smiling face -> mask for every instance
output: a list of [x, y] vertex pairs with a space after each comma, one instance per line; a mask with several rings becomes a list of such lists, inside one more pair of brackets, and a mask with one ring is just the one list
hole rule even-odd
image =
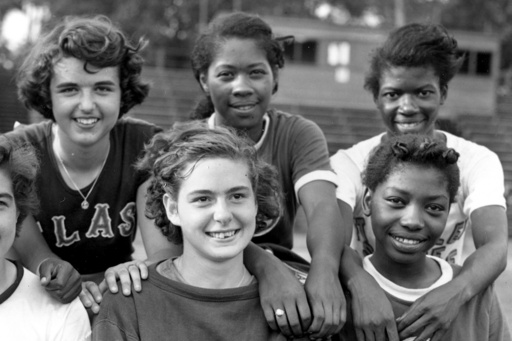
[[164, 202], [169, 220], [175, 225], [181, 227], [183, 238], [183, 256], [217, 262], [244, 256], [242, 252], [253, 237], [256, 225], [257, 204], [250, 180], [248, 167], [244, 162], [223, 158], [213, 158], [202, 160], [185, 168], [182, 173], [187, 177], [183, 180], [176, 201], [168, 194], [164, 194]]
[[18, 214], [15, 202], [11, 178], [8, 170], [5, 165], [0, 167], [0, 259], [4, 257], [11, 247], [13, 245], [16, 233], [16, 225]]
[[393, 134], [420, 133], [433, 136], [435, 127], [434, 125], [437, 118], [440, 107], [444, 102], [446, 95], [446, 90], [441, 89], [439, 83], [439, 78], [431, 67], [391, 67], [384, 70], [381, 77], [379, 91], [375, 100], [377, 107], [381, 114], [389, 134]]
[[[55, 65], [53, 76], [50, 83], [50, 88], [53, 114], [59, 128], [58, 132], [60, 139], [66, 143], [83, 146], [93, 145], [108, 138], [109, 133], [116, 123], [119, 116], [121, 93], [118, 67], [110, 67], [99, 69], [94, 73], [89, 73], [84, 70], [84, 62], [72, 57], [60, 59]], [[89, 64], [87, 68], [94, 68]]]
[[365, 214], [370, 215], [376, 242], [375, 252], [372, 261], [378, 270], [391, 266], [399, 267], [405, 264], [419, 264], [424, 261], [426, 252], [432, 247], [443, 231], [448, 216], [450, 204], [446, 177], [439, 170], [432, 168], [424, 168], [408, 164], [405, 168], [402, 164], [397, 166], [383, 183], [379, 184], [372, 193], [369, 189], [364, 198], [364, 208]]
[[264, 50], [252, 39], [246, 39], [230, 38], [221, 43], [217, 50], [215, 57], [209, 67], [207, 73], [200, 76], [201, 87], [210, 95], [217, 114], [217, 124], [234, 127], [238, 129], [247, 130], [250, 137], [255, 141], [259, 138], [263, 123], [263, 116], [267, 110], [276, 80]]

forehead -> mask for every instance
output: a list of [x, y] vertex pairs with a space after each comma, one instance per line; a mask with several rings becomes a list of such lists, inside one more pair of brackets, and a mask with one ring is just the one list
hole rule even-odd
[[241, 160], [235, 160], [227, 158], [222, 158], [206, 158], [194, 163], [190, 163], [183, 169], [182, 173], [183, 179], [181, 189], [192, 190], [206, 189], [217, 190], [240, 186], [247, 186], [251, 187], [250, 174], [249, 167], [247, 163]]
[[119, 72], [118, 67], [113, 67], [97, 68], [87, 63], [87, 71], [84, 69], [85, 61], [72, 57], [63, 57], [56, 61], [53, 66], [53, 74], [52, 81], [59, 83], [60, 82], [72, 82], [76, 83], [80, 79], [94, 82], [99, 81], [109, 81], [117, 83], [119, 82]]
[[449, 197], [448, 182], [446, 175], [439, 169], [432, 167], [427, 167], [420, 165], [400, 163], [391, 169], [387, 177], [379, 187], [391, 187], [402, 190], [405, 192], [426, 196], [443, 195]]
[[391, 83], [425, 83], [433, 85], [438, 85], [440, 80], [434, 68], [430, 66], [422, 67], [391, 66], [389, 66], [382, 71], [381, 78], [381, 86]]
[[252, 39], [244, 39], [232, 37], [222, 40], [217, 46], [212, 62], [213, 65], [221, 65], [223, 64], [236, 66], [237, 65], [264, 63], [268, 64], [266, 52], [263, 48], [261, 48], [256, 40]]

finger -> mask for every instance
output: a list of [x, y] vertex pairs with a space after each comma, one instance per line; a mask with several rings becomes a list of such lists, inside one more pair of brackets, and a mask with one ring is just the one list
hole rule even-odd
[[[131, 280], [132, 284], [133, 282], [133, 287], [135, 291], [140, 292], [141, 290], [141, 276], [139, 268], [137, 265], [130, 265], [128, 268]], [[123, 293], [125, 292], [125, 288], [124, 287], [125, 283], [122, 282], [123, 289]]]
[[430, 340], [433, 336], [434, 334], [438, 334], [436, 328], [429, 325], [420, 332], [422, 333], [417, 333], [418, 336], [416, 337], [415, 341], [423, 341]]
[[100, 283], [98, 287], [102, 295], [108, 290], [108, 285], [105, 279], [103, 279]]
[[322, 305], [318, 302], [315, 302], [312, 304], [313, 320], [308, 330], [308, 333], [310, 333], [312, 337], [313, 337], [319, 333], [322, 327], [325, 317], [325, 313]]
[[375, 340], [378, 341], [386, 341], [386, 331], [384, 330], [378, 330], [380, 331], [376, 331], [374, 335], [375, 335]]
[[265, 308], [263, 309], [265, 317], [271, 329], [275, 331], [279, 331], [279, 328], [276, 322], [274, 314], [274, 310], [269, 306], [267, 306], [266, 310]]
[[[307, 300], [302, 300], [298, 302], [296, 306], [300, 319], [303, 332], [307, 331], [309, 328], [312, 322], [312, 316], [311, 311], [309, 307], [309, 304], [307, 304]], [[305, 304], [301, 303], [305, 302]]]
[[[52, 263], [48, 262], [44, 262], [42, 265], [39, 270], [40, 272], [40, 281], [41, 285], [46, 286], [50, 283], [52, 277], [53, 265]], [[43, 265], [44, 264], [49, 264], [47, 265]]]
[[401, 339], [413, 336], [415, 336], [419, 335], [421, 330], [422, 332], [425, 327], [426, 327], [428, 322], [426, 318], [423, 315], [422, 317], [414, 321], [413, 323], [406, 327], [402, 330], [399, 329], [399, 336]]
[[312, 334], [311, 337], [316, 338], [323, 338], [334, 333], [334, 331], [336, 327], [334, 323], [332, 305], [327, 305], [329, 306], [323, 306], [323, 312], [324, 317], [321, 325], [318, 331], [318, 332]]
[[149, 275], [149, 273], [147, 265], [143, 262], [142, 262], [138, 264], [138, 266], [140, 271], [140, 275], [141, 279], [147, 279]]
[[93, 297], [95, 302], [97, 303], [101, 303], [102, 299], [102, 295], [97, 284], [93, 282], [86, 282], [85, 285], [86, 291], [87, 289], [92, 297]]
[[120, 282], [123, 295], [128, 296], [131, 294], [131, 282], [130, 273], [128, 269], [124, 268], [118, 271], [119, 278], [119, 282]]
[[81, 302], [85, 308], [91, 308], [93, 304], [94, 300], [90, 294], [89, 292], [83, 290], [79, 295], [79, 298]]
[[400, 339], [399, 337], [396, 323], [392, 322], [386, 326], [386, 334], [388, 338], [389, 341], [400, 341]]
[[435, 332], [430, 339], [430, 341], [440, 341], [445, 335], [447, 331], [448, 330], [439, 330]]
[[112, 293], [117, 293], [119, 289], [117, 283], [117, 277], [114, 271], [108, 270], [105, 273], [105, 277], [104, 281], [105, 281], [108, 288]]
[[423, 311], [420, 309], [414, 309], [414, 304], [409, 310], [397, 319], [396, 318], [396, 322], [398, 326], [398, 331], [400, 332], [408, 326], [412, 324], [423, 316]]
[[341, 303], [339, 306], [335, 307], [335, 309], [333, 312], [333, 320], [335, 324], [333, 333], [336, 334], [340, 332], [346, 321], [346, 308], [345, 310], [346, 305], [345, 304], [341, 305]]
[[304, 331], [303, 331], [300, 318], [295, 304], [290, 304], [292, 305], [286, 305], [284, 309], [285, 313], [286, 320], [288, 321], [288, 325], [294, 337], [300, 337], [302, 336]]
[[[274, 312], [275, 320], [278, 327], [282, 334], [288, 337], [292, 337], [293, 335], [289, 325], [285, 310], [281, 308], [278, 308], [274, 310]], [[279, 311], [282, 311], [284, 313], [282, 315], [278, 314]]]
[[375, 334], [374, 336], [374, 331], [372, 330], [365, 330], [365, 340], [368, 341], [376, 341]]

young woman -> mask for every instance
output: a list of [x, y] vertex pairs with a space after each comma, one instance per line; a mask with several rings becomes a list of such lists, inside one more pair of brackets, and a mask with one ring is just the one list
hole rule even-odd
[[70, 301], [80, 293], [84, 279], [83, 301], [89, 306], [93, 304], [91, 293], [101, 300], [97, 285], [107, 268], [131, 260], [132, 246], [137, 224], [141, 229], [149, 259], [164, 259], [157, 254], [169, 244], [161, 238], [146, 238], [150, 235], [159, 233], [147, 220], [137, 219], [144, 211], [145, 175], [136, 172], [133, 166], [147, 141], [160, 129], [142, 121], [121, 117], [134, 106], [145, 100], [149, 87], [140, 78], [143, 60], [139, 54], [144, 45], [144, 40], [133, 46], [106, 17], [82, 18], [77, 17], [64, 20], [38, 41], [26, 58], [19, 71], [17, 82], [20, 97], [26, 106], [39, 112], [48, 120], [15, 130], [7, 134], [11, 138], [28, 142], [34, 146], [41, 160], [41, 172], [36, 183], [41, 202], [41, 211], [36, 215], [27, 217], [14, 247], [26, 267], [39, 274], [42, 283], [51, 294], [65, 302]]
[[[373, 253], [375, 242], [370, 221], [362, 209], [364, 186], [360, 176], [370, 152], [377, 145], [395, 135], [414, 134], [420, 133], [445, 142], [449, 148], [455, 148], [461, 156], [458, 162], [461, 185], [456, 201], [452, 205], [443, 235], [428, 253], [460, 265], [465, 232], [470, 225], [477, 250], [465, 260], [461, 271], [453, 280], [429, 292], [416, 301], [398, 321], [398, 330], [402, 339], [423, 331], [417, 340], [439, 340], [455, 318], [460, 308], [473, 297], [487, 288], [505, 268], [507, 249], [507, 223], [505, 210], [503, 170], [497, 156], [488, 149], [443, 131], [434, 128], [441, 107], [447, 97], [448, 85], [462, 63], [462, 59], [457, 50], [457, 42], [439, 25], [409, 24], [392, 32], [386, 41], [373, 55], [365, 86], [371, 92], [387, 128], [387, 132], [359, 143], [347, 150], [341, 150], [331, 157], [331, 164], [338, 176], [339, 185], [337, 195], [345, 224], [355, 224], [351, 245], [365, 255]], [[389, 303], [375, 281], [370, 277], [353, 261], [350, 252], [345, 252], [342, 261], [342, 274], [355, 302], [352, 309], [358, 340], [382, 339], [387, 334], [391, 340], [398, 340], [395, 321]]]
[[209, 129], [205, 124], [191, 123], [154, 136], [138, 166], [144, 170], [151, 169], [153, 179], [148, 189], [147, 212], [170, 242], [183, 245], [183, 254], [152, 265], [142, 291], [129, 296], [106, 294], [93, 328], [93, 340], [157, 340], [167, 335], [174, 340], [285, 340], [284, 336], [271, 330], [265, 319], [259, 300], [256, 279], [243, 264], [243, 252], [255, 234], [264, 233], [281, 215], [281, 193], [275, 169], [257, 158], [256, 151], [247, 140], [224, 128]]
[[[277, 111], [269, 107], [271, 98], [278, 88], [279, 69], [284, 66], [283, 51], [279, 40], [274, 38], [271, 28], [257, 16], [241, 13], [233, 13], [217, 19], [210, 24], [208, 30], [199, 37], [192, 52], [192, 66], [194, 74], [206, 96], [194, 112], [194, 117], [207, 121], [210, 127], [228, 126], [244, 132], [253, 142], [260, 158], [277, 167], [280, 182], [285, 194], [285, 206], [284, 215], [276, 227], [266, 235], [255, 239], [255, 243], [273, 243], [288, 249], [292, 249], [294, 220], [298, 204], [304, 208], [308, 226], [307, 243], [312, 259], [308, 278], [304, 284], [313, 317], [313, 321], [309, 329], [313, 337], [327, 336], [338, 331], [343, 324], [345, 313], [343, 292], [338, 278], [339, 260], [343, 249], [345, 233], [340, 223], [340, 217], [335, 198], [336, 179], [329, 165], [327, 145], [322, 132], [316, 124], [299, 116]], [[288, 315], [288, 319], [295, 319], [295, 315]]]
[[14, 143], [4, 136], [0, 136], [0, 340], [44, 340], [81, 341], [90, 340], [91, 330], [86, 311], [77, 298], [68, 304], [62, 304], [51, 297], [39, 283], [39, 278], [22, 266], [19, 262], [8, 259], [6, 255], [16, 239], [16, 235], [21, 232], [21, 224], [27, 215], [37, 212], [38, 202], [35, 183], [39, 166], [38, 160], [34, 150], [29, 146]]
[[[422, 135], [409, 134], [396, 136], [383, 142], [370, 156], [365, 170], [363, 182], [367, 189], [363, 201], [363, 213], [370, 217], [375, 238], [375, 248], [373, 254], [364, 257], [364, 268], [377, 282], [384, 291], [393, 308], [394, 315], [398, 318], [418, 299], [429, 292], [451, 281], [461, 270], [460, 266], [454, 265], [439, 257], [428, 255], [429, 250], [436, 245], [446, 226], [451, 204], [455, 202], [459, 184], [458, 153], [439, 140], [435, 141]], [[462, 305], [442, 339], [447, 340], [511, 340], [507, 324], [500, 307], [498, 299], [491, 285]], [[424, 337], [419, 330], [410, 340]], [[345, 333], [349, 335], [353, 330], [346, 329]], [[432, 339], [440, 339], [434, 334]]]

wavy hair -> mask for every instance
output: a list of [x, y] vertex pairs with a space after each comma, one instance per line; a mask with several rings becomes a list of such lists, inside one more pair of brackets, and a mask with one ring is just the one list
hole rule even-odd
[[121, 94], [121, 104], [119, 117], [126, 113], [134, 106], [143, 102], [149, 91], [149, 85], [141, 80], [141, 75], [143, 60], [139, 53], [148, 42], [141, 38], [136, 45], [131, 44], [122, 32], [105, 16], [96, 16], [91, 18], [85, 17], [66, 17], [58, 25], [45, 35], [41, 37], [24, 60], [18, 71], [16, 79], [19, 99], [26, 107], [38, 111], [46, 118], [54, 120], [51, 99], [50, 86], [54, 65], [63, 58], [73, 57], [85, 62], [84, 70], [89, 73], [96, 73], [95, 68], [118, 67], [119, 71]]
[[266, 233], [276, 224], [282, 213], [282, 197], [280, 185], [277, 179], [277, 172], [274, 167], [258, 159], [255, 149], [247, 138], [241, 135], [231, 128], [219, 127], [211, 129], [205, 124], [200, 122], [190, 122], [175, 125], [171, 130], [157, 134], [146, 147], [144, 156], [137, 162], [137, 169], [150, 174], [152, 179], [148, 188], [146, 206], [146, 216], [154, 221], [168, 240], [176, 244], [181, 244], [183, 240], [181, 228], [171, 223], [167, 216], [162, 197], [167, 193], [176, 201], [181, 185], [188, 175], [183, 172], [190, 166], [202, 160], [214, 158], [224, 158], [237, 161], [241, 161], [247, 165], [249, 170], [249, 178], [256, 197], [258, 208], [256, 220], [256, 234], [260, 235]]

